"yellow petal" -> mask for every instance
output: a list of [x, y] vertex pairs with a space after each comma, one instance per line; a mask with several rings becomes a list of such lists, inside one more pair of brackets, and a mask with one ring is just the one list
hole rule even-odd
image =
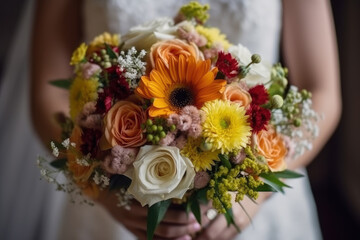
[[154, 107], [159, 108], [164, 108], [169, 107], [169, 105], [164, 98], [155, 98], [153, 104]]

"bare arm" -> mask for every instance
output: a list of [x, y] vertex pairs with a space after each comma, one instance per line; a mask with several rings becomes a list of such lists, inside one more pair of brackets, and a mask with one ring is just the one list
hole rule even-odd
[[317, 154], [330, 137], [337, 125], [341, 114], [341, 103], [339, 73], [338, 59], [335, 34], [329, 3], [327, 0], [283, 0], [284, 15], [283, 19], [283, 45], [285, 62], [289, 69], [290, 79], [292, 83], [301, 89], [305, 88], [311, 91], [313, 95], [313, 107], [318, 112], [324, 114], [325, 119], [319, 122], [320, 131], [320, 135], [313, 143], [313, 150], [307, 152], [301, 157], [295, 161], [289, 164], [289, 168], [296, 168], [302, 166], [306, 166]]
[[80, 0], [38, 0], [36, 6], [36, 10], [32, 40], [31, 68], [32, 70], [31, 81], [31, 108], [33, 123], [36, 130], [44, 144], [48, 145], [51, 140], [60, 140], [60, 129], [55, 121], [54, 116], [56, 112], [68, 113], [68, 95], [67, 91], [51, 86], [48, 82], [51, 80], [69, 78], [72, 74], [72, 70], [69, 65], [69, 60], [73, 51], [79, 43], [81, 38], [80, 17]]

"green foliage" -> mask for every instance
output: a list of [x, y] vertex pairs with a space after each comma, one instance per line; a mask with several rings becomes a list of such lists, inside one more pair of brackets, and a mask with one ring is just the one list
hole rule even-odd
[[57, 80], [53, 80], [49, 82], [52, 85], [60, 88], [67, 89], [67, 90], [71, 88], [70, 87], [72, 83], [71, 79], [59, 79]]
[[165, 215], [167, 210], [171, 203], [171, 200], [169, 199], [167, 200], [161, 201], [152, 205], [148, 210], [147, 223], [147, 238], [148, 240], [152, 240], [156, 228], [160, 222], [161, 222]]
[[112, 175], [110, 179], [109, 189], [110, 191], [112, 190], [123, 189], [127, 190], [131, 183], [131, 179], [127, 177], [124, 175], [114, 174], [116, 175]]
[[65, 169], [66, 167], [67, 160], [66, 158], [62, 158], [60, 159], [56, 159], [51, 162], [50, 163], [51, 166], [57, 169]]

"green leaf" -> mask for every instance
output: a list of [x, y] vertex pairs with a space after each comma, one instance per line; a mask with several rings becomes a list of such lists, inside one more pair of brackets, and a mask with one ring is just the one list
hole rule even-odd
[[277, 192], [277, 190], [270, 185], [266, 183], [264, 183], [264, 184], [256, 188], [255, 191], [262, 192]]
[[198, 200], [200, 204], [206, 204], [204, 205], [208, 204], [208, 200], [207, 195], [208, 188], [206, 187], [204, 188], [203, 188], [197, 191], [196, 193], [196, 197]]
[[273, 174], [279, 178], [291, 179], [292, 178], [299, 178], [304, 176], [305, 175], [289, 170], [285, 170], [283, 171], [277, 172], [273, 172]]
[[108, 54], [111, 59], [115, 59], [113, 58], [117, 59], [117, 55], [116, 54], [111, 48], [108, 44], [105, 44], [107, 54]]
[[62, 158], [60, 159], [56, 159], [51, 162], [50, 165], [55, 168], [60, 169], [65, 169], [66, 167], [67, 160], [66, 158]]
[[199, 224], [201, 224], [201, 214], [200, 205], [197, 199], [195, 198], [191, 200], [191, 210], [193, 213]]
[[260, 177], [262, 177], [265, 183], [269, 184], [270, 185], [278, 191], [284, 193], [283, 187], [287, 187], [292, 188], [283, 182], [275, 175], [271, 172], [269, 173], [264, 173], [260, 174]]
[[230, 170], [232, 168], [231, 164], [227, 155], [219, 154], [218, 156], [224, 166], [228, 168]]
[[239, 232], [241, 232], [240, 228], [237, 225], [234, 220], [234, 218], [232, 208], [228, 209], [226, 209], [226, 212], [224, 214], [225, 217], [227, 222], [228, 227], [232, 224], [236, 229]]
[[112, 175], [110, 179], [109, 189], [110, 191], [113, 190], [124, 188], [125, 190], [129, 187], [131, 183], [131, 179], [123, 175], [115, 174], [117, 175]]
[[60, 79], [56, 80], [53, 80], [49, 82], [51, 85], [61, 88], [66, 89], [70, 89], [70, 87], [72, 83], [71, 79]]
[[158, 225], [162, 220], [165, 215], [166, 212], [171, 203], [171, 200], [169, 199], [167, 200], [158, 202], [154, 204], [148, 209], [147, 224], [147, 238], [148, 240], [152, 240], [155, 230]]

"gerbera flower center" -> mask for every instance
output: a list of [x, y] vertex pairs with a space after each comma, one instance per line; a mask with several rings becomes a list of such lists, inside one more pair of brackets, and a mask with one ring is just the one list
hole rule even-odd
[[222, 118], [221, 120], [220, 118], [220, 125], [223, 129], [227, 129], [230, 125], [231, 121], [230, 123], [230, 119], [226, 118]]
[[181, 88], [176, 88], [171, 92], [169, 97], [169, 101], [171, 105], [177, 108], [182, 108], [189, 105], [193, 105], [194, 103], [194, 98], [193, 94], [191, 90], [185, 87], [179, 87]]

